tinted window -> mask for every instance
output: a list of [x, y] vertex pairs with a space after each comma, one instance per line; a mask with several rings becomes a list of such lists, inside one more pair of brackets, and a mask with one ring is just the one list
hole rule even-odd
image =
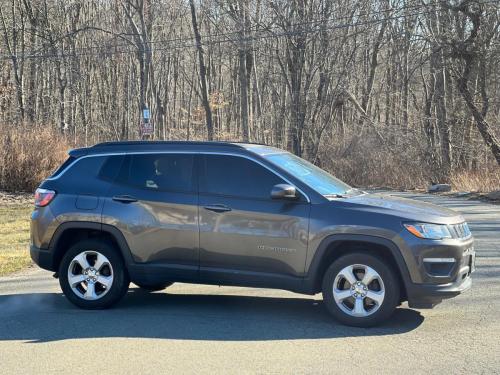
[[102, 156], [93, 156], [91, 157], [85, 157], [78, 160], [64, 173], [63, 177], [66, 179], [70, 178], [73, 179], [82, 179], [87, 182], [89, 178], [93, 178], [97, 176], [107, 158], [108, 157]]
[[118, 156], [97, 156], [85, 157], [79, 160], [70, 168], [64, 173], [64, 178], [79, 179], [86, 181], [90, 178], [98, 177], [100, 179], [108, 181], [113, 181], [116, 177], [120, 169], [124, 156], [116, 155]]
[[105, 193], [109, 187], [109, 182], [96, 178], [108, 157], [102, 156], [93, 156], [91, 157], [84, 157], [80, 158], [60, 175], [61, 182], [60, 189], [67, 194], [77, 194], [100, 195]]
[[202, 179], [200, 189], [202, 192], [240, 197], [259, 198], [270, 199], [270, 194], [273, 186], [277, 184], [284, 183], [282, 179], [264, 167], [253, 161], [240, 157], [216, 155], [206, 155], [204, 159], [205, 163], [205, 174]]
[[111, 156], [106, 159], [103, 164], [99, 172], [98, 177], [103, 180], [110, 181], [114, 181], [120, 169], [124, 156], [120, 155]]
[[185, 154], [146, 154], [142, 155], [129, 155], [123, 165], [119, 180], [121, 182], [135, 187], [149, 189], [167, 191], [179, 191], [184, 192], [189, 191], [193, 191], [193, 156]]
[[73, 156], [69, 156], [64, 163], [59, 166], [56, 170], [50, 177], [52, 178], [57, 176], [58, 175], [72, 163], [72, 162], [77, 159]]

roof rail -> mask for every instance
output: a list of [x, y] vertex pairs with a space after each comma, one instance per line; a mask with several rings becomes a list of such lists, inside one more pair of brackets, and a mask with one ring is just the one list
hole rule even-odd
[[104, 142], [96, 144], [91, 147], [95, 148], [100, 147], [123, 146], [151, 145], [176, 145], [174, 144], [183, 145], [187, 144], [198, 145], [210, 145], [219, 146], [223, 145], [226, 146], [243, 147], [236, 143], [216, 141], [112, 141], [110, 142]]

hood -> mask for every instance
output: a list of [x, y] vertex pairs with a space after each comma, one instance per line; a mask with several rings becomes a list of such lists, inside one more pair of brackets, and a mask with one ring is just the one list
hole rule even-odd
[[451, 224], [465, 222], [464, 218], [456, 211], [429, 203], [400, 197], [392, 196], [388, 194], [378, 193], [374, 194], [364, 194], [343, 198], [338, 198], [334, 201], [341, 202], [348, 208], [360, 211], [374, 212], [388, 215], [397, 216], [407, 220], [441, 224]]

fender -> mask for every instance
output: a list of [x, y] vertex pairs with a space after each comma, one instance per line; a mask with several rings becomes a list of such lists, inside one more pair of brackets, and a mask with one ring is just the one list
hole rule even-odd
[[383, 246], [389, 249], [398, 266], [406, 290], [411, 283], [409, 272], [407, 266], [399, 249], [394, 242], [386, 238], [368, 235], [356, 234], [333, 234], [324, 238], [318, 247], [315, 253], [312, 261], [304, 279], [304, 289], [314, 294], [318, 292], [318, 279], [323, 259], [331, 245], [337, 242], [352, 241], [376, 244]]
[[[118, 245], [119, 250], [124, 260], [125, 264], [129, 265], [134, 263], [130, 249], [126, 240], [121, 231], [117, 228], [111, 225], [106, 224], [102, 224], [98, 222], [78, 221], [71, 221], [60, 224], [57, 228], [49, 244], [49, 250], [53, 255], [58, 245], [61, 238], [65, 231], [69, 229], [85, 229], [94, 230], [111, 235], [114, 238]], [[56, 266], [55, 261], [57, 260], [53, 256], [52, 267], [55, 271]]]

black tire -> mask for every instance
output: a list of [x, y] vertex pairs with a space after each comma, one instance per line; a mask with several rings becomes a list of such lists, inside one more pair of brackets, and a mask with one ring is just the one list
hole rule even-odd
[[[123, 261], [117, 249], [108, 241], [96, 239], [90, 239], [79, 242], [74, 245], [67, 251], [62, 260], [59, 267], [59, 282], [63, 292], [70, 302], [79, 307], [85, 309], [102, 309], [109, 308], [120, 300], [126, 293], [128, 289], [130, 281]], [[68, 281], [68, 271], [73, 259], [78, 255], [85, 251], [97, 251], [107, 258], [112, 267], [113, 279], [111, 286], [101, 298], [93, 300], [86, 300], [76, 294], [73, 290]]]
[[159, 284], [147, 284], [134, 282], [134, 284], [138, 286], [141, 289], [145, 291], [152, 292], [164, 290], [166, 288], [172, 285], [174, 283], [172, 282], [165, 283]]
[[[400, 302], [400, 287], [398, 279], [394, 271], [391, 266], [381, 259], [367, 252], [357, 251], [357, 252], [342, 256], [331, 264], [324, 274], [322, 286], [322, 291], [324, 303], [327, 309], [340, 323], [351, 326], [360, 327], [369, 327], [377, 325], [386, 320], [392, 315], [396, 307]], [[335, 280], [338, 274], [346, 267], [351, 265], [365, 265], [370, 267], [379, 274], [384, 286], [385, 292], [384, 299], [376, 311], [367, 316], [351, 316], [340, 308], [335, 300], [333, 290]]]

